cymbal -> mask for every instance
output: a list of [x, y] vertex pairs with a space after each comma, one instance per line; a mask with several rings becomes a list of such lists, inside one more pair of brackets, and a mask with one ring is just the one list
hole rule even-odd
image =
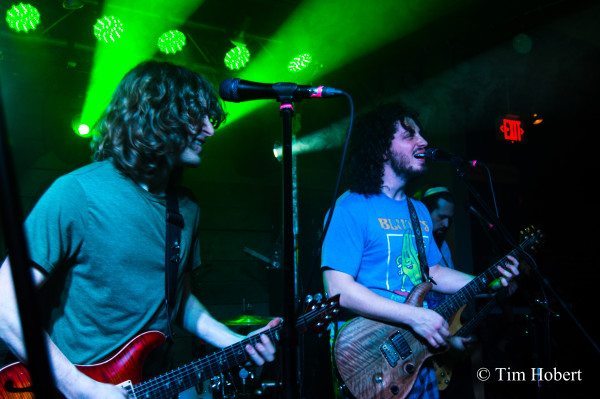
[[262, 326], [268, 323], [272, 318], [263, 316], [253, 315], [241, 315], [234, 318], [227, 320], [223, 321], [223, 324], [230, 326]]

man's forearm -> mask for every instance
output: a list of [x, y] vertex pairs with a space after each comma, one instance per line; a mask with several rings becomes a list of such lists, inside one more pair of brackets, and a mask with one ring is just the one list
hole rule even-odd
[[184, 297], [183, 318], [183, 325], [185, 329], [205, 341], [214, 346], [221, 348], [234, 344], [244, 338], [245, 336], [235, 333], [218, 321], [212, 317], [206, 309], [193, 294], [189, 293]]
[[[8, 261], [5, 262], [0, 269], [0, 291], [2, 294], [0, 304], [0, 337], [17, 357], [26, 362], [27, 360], [26, 351], [23, 342], [22, 329], [18, 314], [16, 299], [12, 282]], [[57, 388], [67, 397], [78, 397], [77, 389], [90, 379], [78, 371], [74, 366], [51, 340], [47, 334], [45, 334], [48, 349], [50, 366], [57, 384]], [[38, 271], [33, 271], [34, 278], [38, 284], [43, 280], [43, 275]]]
[[474, 278], [474, 276], [446, 267], [435, 265], [429, 269], [430, 276], [436, 283], [433, 287], [434, 291], [450, 294], [454, 293], [460, 289]]
[[340, 294], [340, 305], [344, 308], [348, 309], [362, 316], [388, 322], [409, 324], [413, 321], [415, 307], [388, 299], [374, 293], [364, 286], [350, 279], [345, 278], [342, 280], [338, 279], [343, 276], [332, 270], [325, 271], [325, 283], [327, 292], [329, 296]]

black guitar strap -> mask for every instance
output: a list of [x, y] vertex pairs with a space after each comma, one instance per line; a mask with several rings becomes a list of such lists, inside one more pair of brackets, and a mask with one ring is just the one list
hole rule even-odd
[[168, 336], [172, 338], [171, 321], [171, 314], [175, 305], [176, 299], [176, 292], [178, 269], [181, 260], [180, 256], [181, 242], [181, 234], [184, 224], [183, 216], [179, 212], [178, 199], [174, 188], [170, 187], [167, 191], [166, 198], [166, 236], [165, 259], [165, 304], [167, 315]]
[[428, 281], [437, 284], [433, 280], [429, 275], [429, 267], [427, 261], [420, 223], [418, 217], [418, 216], [411, 199], [407, 195], [407, 203], [409, 211], [417, 248], [419, 261], [422, 280], [424, 282]]

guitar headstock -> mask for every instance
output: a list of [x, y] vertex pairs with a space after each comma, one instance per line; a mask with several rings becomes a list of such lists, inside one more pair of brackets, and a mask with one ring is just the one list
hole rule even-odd
[[304, 323], [299, 322], [299, 328], [306, 330], [311, 329], [320, 332], [332, 321], [334, 316], [339, 312], [339, 294], [329, 298], [324, 298], [322, 294], [318, 293], [314, 295], [308, 295], [305, 299], [306, 311], [300, 320]]
[[542, 230], [530, 225], [526, 227], [520, 231], [520, 235], [521, 247], [525, 250], [536, 251], [539, 246], [544, 242], [544, 235]]

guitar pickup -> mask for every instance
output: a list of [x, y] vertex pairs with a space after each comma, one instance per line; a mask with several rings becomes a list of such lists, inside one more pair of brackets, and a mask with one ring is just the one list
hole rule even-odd
[[393, 346], [396, 351], [400, 356], [403, 360], [412, 355], [412, 349], [403, 336], [404, 331], [399, 331], [389, 337], [389, 340]]
[[388, 340], [387, 340], [380, 346], [380, 350], [388, 363], [391, 367], [395, 367], [400, 359], [400, 355], [398, 353], [395, 349], [393, 344]]
[[127, 397], [130, 399], [135, 399], [137, 398], [135, 394], [133, 385], [130, 379], [119, 384], [116, 385], [121, 388], [127, 393]]

